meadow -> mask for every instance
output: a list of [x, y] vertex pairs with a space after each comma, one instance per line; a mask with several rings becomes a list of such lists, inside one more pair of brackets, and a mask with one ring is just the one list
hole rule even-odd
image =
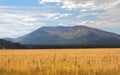
[[120, 75], [120, 48], [103, 48], [99, 49], [49, 49], [33, 50], [4, 50], [6, 49], [0, 50], [0, 75]]

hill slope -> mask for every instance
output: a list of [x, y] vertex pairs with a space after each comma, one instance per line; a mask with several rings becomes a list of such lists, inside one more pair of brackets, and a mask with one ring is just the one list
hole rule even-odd
[[83, 26], [79, 26], [67, 27], [61, 26], [55, 27], [51, 27], [47, 26], [49, 27], [43, 27], [29, 34], [19, 38], [15, 39], [15, 42], [18, 42], [22, 44], [40, 45], [72, 45], [87, 44], [109, 44], [120, 45], [120, 35], [116, 35], [118, 34], [108, 32], [101, 30], [89, 27]]

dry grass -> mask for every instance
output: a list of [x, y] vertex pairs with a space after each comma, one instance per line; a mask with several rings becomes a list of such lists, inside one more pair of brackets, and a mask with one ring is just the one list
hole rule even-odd
[[1, 50], [0, 53], [0, 75], [120, 75], [120, 48], [114, 48], [109, 49], [105, 48], [107, 49], [58, 49], [40, 50]]

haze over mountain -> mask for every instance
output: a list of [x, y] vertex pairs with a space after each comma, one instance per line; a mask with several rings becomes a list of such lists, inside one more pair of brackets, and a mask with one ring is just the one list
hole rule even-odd
[[69, 27], [61, 26], [53, 27], [45, 26], [47, 27], [43, 27], [31, 33], [19, 38], [15, 39], [14, 38], [14, 42], [17, 42], [22, 44], [35, 45], [72, 45], [87, 44], [109, 44], [120, 45], [120, 35], [113, 33], [108, 32], [101, 30], [89, 27], [83, 26], [77, 26]]

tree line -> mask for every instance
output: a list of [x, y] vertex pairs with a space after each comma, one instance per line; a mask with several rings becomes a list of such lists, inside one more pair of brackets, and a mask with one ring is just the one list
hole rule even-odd
[[72, 48], [120, 48], [120, 43], [115, 44], [117, 43], [93, 43], [81, 44], [77, 44], [63, 45], [25, 45], [17, 43], [15, 43], [1, 39], [0, 40], [0, 49], [59, 49]]

